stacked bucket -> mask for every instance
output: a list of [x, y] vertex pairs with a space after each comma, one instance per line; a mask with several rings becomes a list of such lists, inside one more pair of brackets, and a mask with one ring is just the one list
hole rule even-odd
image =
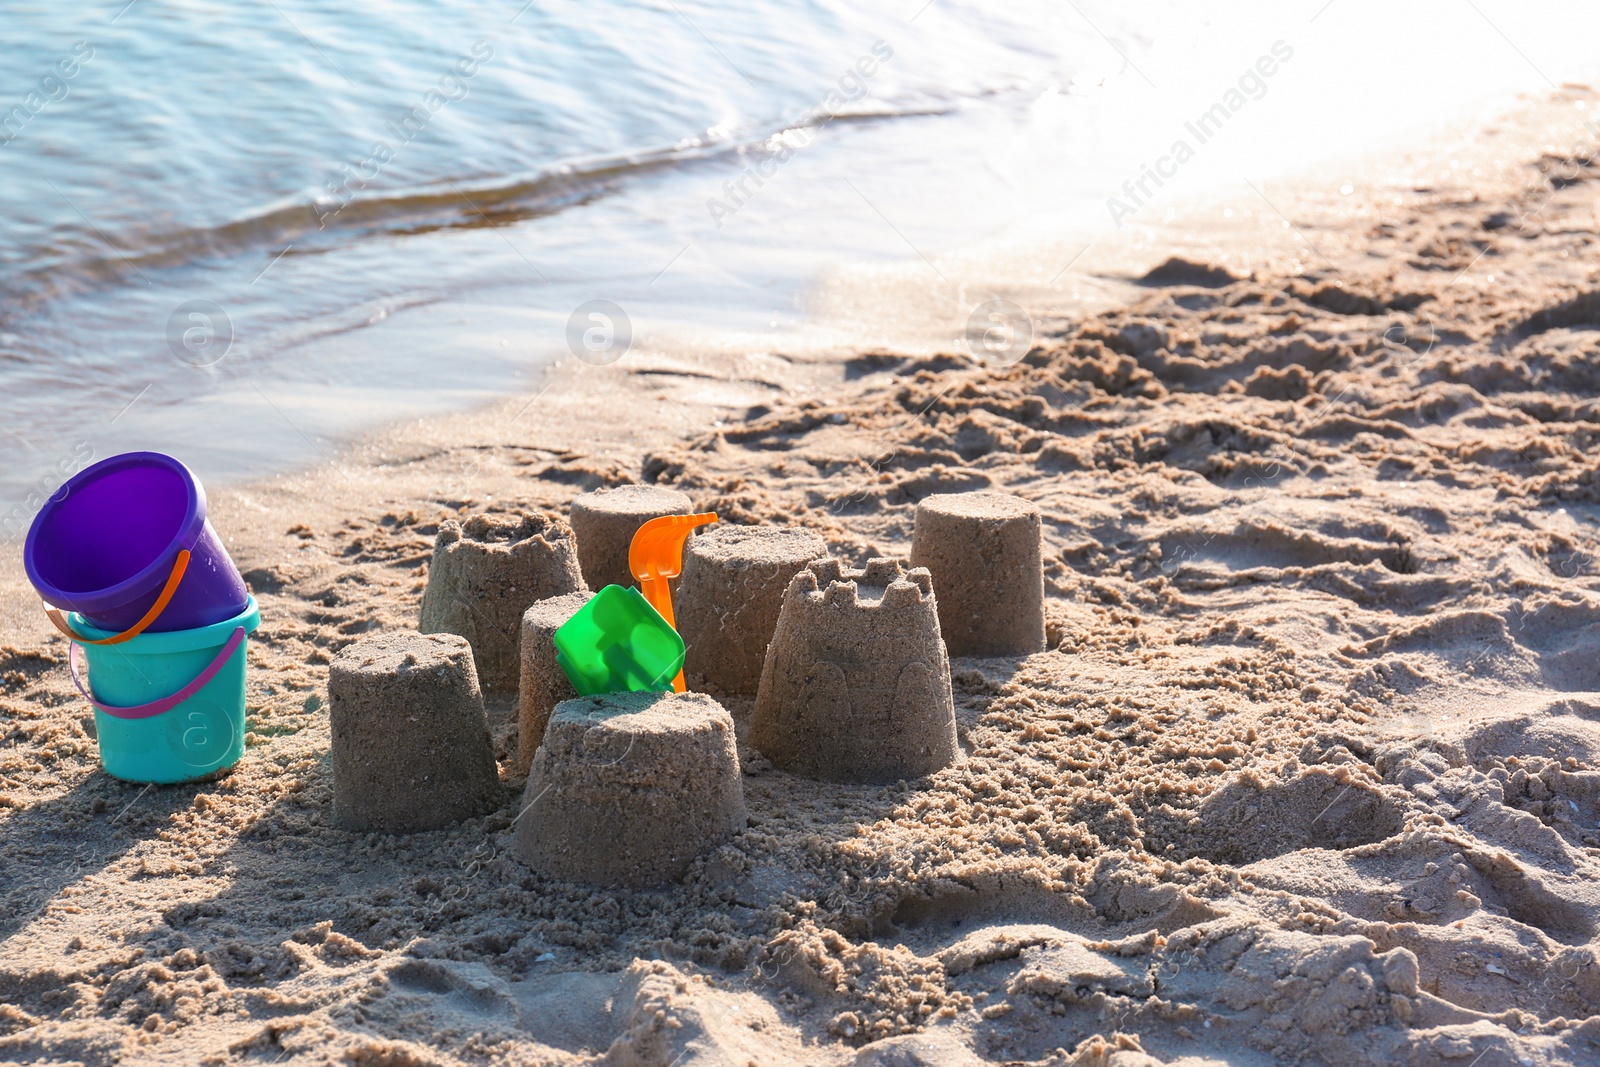
[[[257, 605], [208, 519], [202, 485], [180, 461], [159, 453], [139, 452], [110, 457], [77, 473], [35, 516], [24, 549], [25, 568], [53, 623], [71, 639], [70, 671], [82, 694], [93, 704], [102, 765], [108, 774], [127, 781], [163, 784], [194, 780], [228, 769], [242, 756], [244, 744], [246, 640], [259, 624]], [[82, 675], [80, 652], [87, 658], [87, 686]]]

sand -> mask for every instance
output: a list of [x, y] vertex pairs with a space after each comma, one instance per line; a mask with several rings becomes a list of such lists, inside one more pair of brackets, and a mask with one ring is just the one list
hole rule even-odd
[[794, 774], [830, 781], [880, 784], [924, 777], [951, 765], [959, 754], [951, 675], [929, 571], [892, 559], [872, 559], [861, 571], [842, 567], [837, 559], [813, 561], [790, 582], [767, 654], [750, 721], [748, 742], [775, 765]]
[[333, 786], [333, 824], [347, 830], [395, 834], [434, 830], [495, 810], [503, 799], [470, 644], [460, 635], [395, 630], [367, 637], [343, 649], [330, 665], [328, 686]]
[[658, 487], [628, 484], [610, 488], [602, 488], [578, 497], [570, 506], [569, 521], [573, 531], [584, 580], [589, 589], [597, 592], [612, 583], [628, 587], [638, 584], [631, 573], [629, 557], [632, 541], [640, 526], [657, 517], [689, 514], [691, 503], [686, 495]]
[[1012, 495], [977, 490], [927, 496], [917, 503], [913, 528], [911, 566], [928, 568], [939, 589], [939, 616], [944, 639], [952, 656], [1026, 655], [1046, 650], [1040, 513], [1035, 504]]
[[[1369, 218], [1274, 201], [1296, 224], [1251, 267], [1193, 251], [1106, 310], [1038, 318], [1035, 350], [1011, 368], [981, 369], [956, 353], [877, 351], [810, 359], [641, 355], [613, 367], [559, 369], [536, 431], [500, 412], [380, 434], [326, 468], [213, 495], [215, 515], [264, 613], [251, 649], [249, 749], [236, 771], [214, 783], [145, 790], [97, 774], [88, 712], [66, 681], [64, 650], [7, 573], [0, 759], [0, 1061], [95, 1063], [834, 1065], [1243, 1063], [1580, 1064], [1600, 1062], [1600, 601], [1596, 433], [1600, 169], [1534, 150], [1502, 181], [1414, 181]], [[878, 787], [813, 782], [778, 771], [745, 744], [750, 701], [724, 699], [739, 732], [747, 826], [664, 890], [605, 890], [538, 876], [510, 853], [517, 800], [449, 829], [399, 838], [333, 829], [326, 682], [329, 657], [360, 635], [412, 624], [440, 521], [564, 506], [580, 491], [629, 481], [670, 486], [729, 523], [799, 523], [849, 563], [908, 553], [914, 504], [928, 494], [992, 487], [1033, 501], [1043, 517], [1047, 652], [951, 662], [962, 761], [929, 777]], [[517, 748], [514, 704], [489, 706], [504, 786]], [[1176, 245], [1155, 243], [1138, 273], [1164, 265]], [[592, 415], [601, 388], [628, 414]]]
[[723, 845], [747, 825], [733, 719], [716, 701], [702, 693], [628, 693], [573, 698], [556, 705], [532, 766], [516, 820], [515, 853], [530, 868], [556, 878], [605, 886], [663, 887], [678, 882], [695, 859]]
[[594, 596], [586, 591], [536, 601], [524, 614], [519, 629], [521, 671], [517, 695], [518, 717], [518, 747], [514, 767], [518, 775], [525, 775], [541, 742], [549, 717], [558, 703], [578, 695], [557, 659], [554, 634]]
[[672, 589], [677, 627], [686, 644], [685, 677], [694, 688], [719, 695], [754, 697], [760, 683], [767, 649], [773, 637], [789, 581], [811, 561], [827, 556], [829, 546], [815, 533], [802, 527], [765, 524], [755, 526], [720, 523], [695, 532], [684, 545], [681, 576]]
[[419, 609], [419, 629], [424, 633], [456, 633], [469, 639], [482, 691], [495, 694], [516, 693], [520, 675], [520, 621], [527, 608], [539, 600], [585, 591], [575, 540], [569, 525], [553, 514], [537, 512], [526, 514], [477, 514], [461, 524], [450, 518], [440, 522], [427, 585]]

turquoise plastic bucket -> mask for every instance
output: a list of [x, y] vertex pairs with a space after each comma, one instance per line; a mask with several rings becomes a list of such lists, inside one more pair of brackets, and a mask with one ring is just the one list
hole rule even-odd
[[[94, 704], [101, 763], [108, 775], [131, 782], [165, 784], [194, 780], [231, 767], [244, 754], [246, 649], [248, 634], [258, 628], [261, 616], [252, 596], [244, 612], [230, 619], [200, 628], [142, 634], [117, 645], [72, 645], [71, 672], [82, 694]], [[107, 636], [76, 613], [70, 617], [74, 628], [90, 639]], [[89, 685], [86, 689], [79, 674], [78, 652], [81, 647], [88, 657]]]

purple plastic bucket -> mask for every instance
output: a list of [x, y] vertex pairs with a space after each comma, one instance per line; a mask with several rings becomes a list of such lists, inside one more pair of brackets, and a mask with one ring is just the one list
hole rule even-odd
[[34, 518], [23, 549], [26, 574], [43, 600], [56, 608], [77, 612], [98, 629], [121, 633], [134, 625], [151, 609], [171, 575], [180, 549], [190, 550], [189, 564], [168, 605], [146, 629], [152, 633], [210, 626], [241, 614], [249, 604], [249, 593], [235, 565], [207, 519], [204, 488], [182, 463], [158, 452], [136, 452], [111, 457], [76, 473]]

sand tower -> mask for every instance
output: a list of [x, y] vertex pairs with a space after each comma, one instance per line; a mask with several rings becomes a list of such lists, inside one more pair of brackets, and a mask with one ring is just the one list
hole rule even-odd
[[697, 856], [732, 837], [745, 826], [745, 812], [732, 718], [713, 698], [697, 693], [621, 693], [566, 700], [557, 706], [533, 763], [516, 826], [515, 851], [524, 863], [552, 877], [601, 885], [653, 886], [679, 880]]
[[420, 630], [425, 633], [453, 633], [466, 637], [471, 644], [480, 682], [486, 694], [509, 695], [519, 683], [519, 630], [522, 614], [535, 601], [584, 590], [573, 536], [564, 521], [544, 513], [520, 515], [476, 515], [463, 524], [449, 519], [440, 526], [421, 609]]
[[614, 488], [603, 488], [576, 498], [571, 504], [570, 523], [576, 539], [582, 575], [589, 588], [597, 591], [610, 583], [628, 587], [635, 584], [629, 569], [629, 546], [638, 528], [650, 519], [670, 515], [685, 515], [691, 512], [691, 501], [685, 494], [667, 488], [638, 485], [624, 485]]
[[1045, 650], [1040, 512], [1034, 504], [1008, 494], [986, 491], [925, 497], [916, 508], [911, 564], [931, 572], [944, 640], [951, 656], [1027, 655]]
[[851, 782], [889, 782], [927, 775], [956, 761], [958, 754], [951, 680], [931, 578], [925, 569], [906, 570], [897, 560], [872, 559], [863, 571], [848, 571], [832, 559], [814, 562], [790, 582], [765, 666], [750, 728], [750, 742], [779, 767], [813, 778]]
[[436, 829], [495, 810], [502, 798], [484, 707], [468, 642], [461, 636], [398, 631], [367, 637], [341, 651], [330, 665], [329, 682], [335, 825], [351, 830], [386, 833], [406, 833]]
[[807, 529], [721, 525], [690, 538], [685, 547], [682, 572], [675, 595], [677, 629], [687, 645], [685, 676], [690, 689], [710, 689], [726, 695], [754, 696], [760, 681], [763, 664], [789, 581], [811, 561], [827, 556], [827, 544], [815, 533]]
[[519, 715], [519, 742], [515, 768], [518, 774], [527, 774], [535, 752], [542, 740], [549, 717], [558, 703], [577, 696], [568, 678], [557, 662], [553, 634], [592, 598], [593, 594], [583, 591], [538, 601], [524, 612], [520, 625], [521, 669], [518, 691]]

